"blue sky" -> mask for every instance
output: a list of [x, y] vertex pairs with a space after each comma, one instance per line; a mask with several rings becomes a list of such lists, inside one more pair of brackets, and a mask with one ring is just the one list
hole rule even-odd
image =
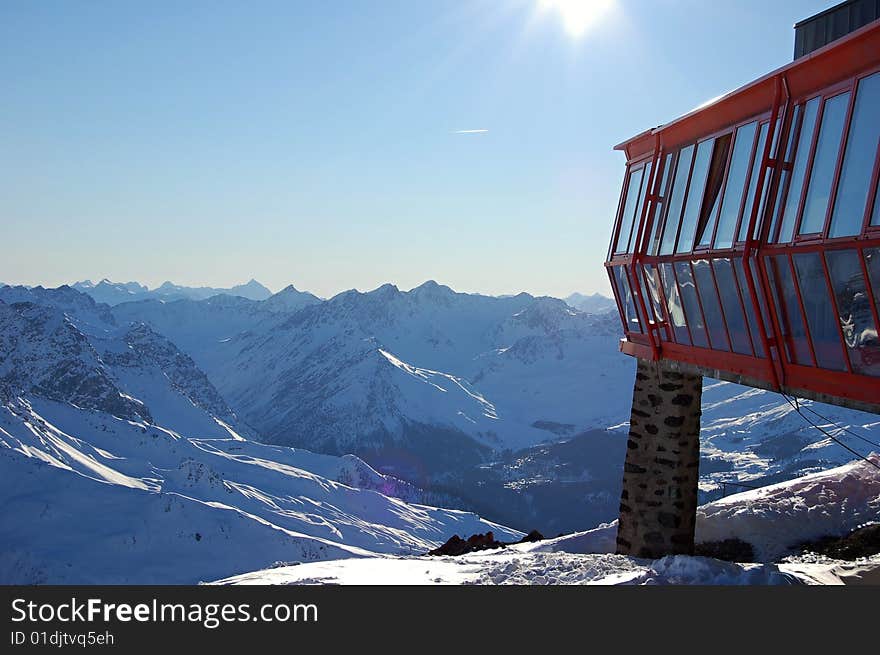
[[376, 0], [212, 2], [40, 2], [5, 0], [0, 6], [0, 209], [4, 244], [0, 282], [55, 285], [83, 278], [228, 285], [254, 277], [276, 290], [290, 283], [326, 296], [348, 288], [372, 289], [389, 280], [405, 290], [431, 278], [460, 290], [496, 294], [525, 291], [541, 294], [608, 291], [602, 264], [623, 173], [623, 156], [612, 145], [790, 61], [793, 47], [793, 23], [833, 4], [832, 0], [613, 0], [588, 30], [576, 37], [547, 0]]

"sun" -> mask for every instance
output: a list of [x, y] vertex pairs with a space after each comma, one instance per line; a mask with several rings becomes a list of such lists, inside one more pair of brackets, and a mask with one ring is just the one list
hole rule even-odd
[[560, 15], [566, 32], [573, 37], [580, 37], [601, 20], [615, 4], [615, 0], [539, 0], [539, 7], [543, 10], [555, 10]]

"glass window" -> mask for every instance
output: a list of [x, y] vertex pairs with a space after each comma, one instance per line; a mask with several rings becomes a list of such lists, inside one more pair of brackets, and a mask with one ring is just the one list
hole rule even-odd
[[[769, 195], [773, 171], [770, 167], [764, 170], [764, 179], [762, 184], [761, 197], [754, 228], [753, 237], [757, 239], [761, 233], [761, 227], [765, 209]], [[779, 139], [781, 128], [781, 117], [777, 119], [775, 126], [773, 140], [770, 151], [770, 157], [775, 159], [777, 156], [777, 151], [779, 144]]]
[[724, 180], [724, 174], [726, 169], [732, 134], [726, 134], [715, 139], [712, 157], [696, 233], [696, 242], [701, 247], [707, 247], [711, 245], [721, 197], [721, 190]]
[[687, 252], [693, 249], [697, 219], [699, 215], [713, 148], [713, 141], [707, 140], [698, 144], [694, 159], [694, 163], [682, 220], [681, 228], [675, 252]]
[[809, 234], [818, 233], [823, 230], [843, 131], [850, 94], [848, 92], [830, 98], [825, 101], [817, 143], [805, 199], [799, 234]]
[[687, 323], [690, 329], [690, 333], [693, 345], [708, 348], [709, 344], [696, 290], [689, 262], [675, 262], [675, 270], [681, 292], [682, 302]]
[[829, 236], [834, 237], [855, 235], [861, 233], [862, 223], [875, 162], [880, 134], [880, 73], [876, 73], [859, 81], [835, 202], [831, 220]]
[[878, 184], [875, 187], [874, 194], [875, 192], [874, 207], [870, 223], [871, 226], [880, 226], [880, 180], [878, 180]]
[[[778, 211], [784, 212], [781, 225], [778, 241], [784, 243], [792, 240], [796, 217], [797, 217], [804, 180], [817, 118], [820, 100], [818, 97], [810, 100], [804, 106], [803, 117], [799, 130], [795, 155], [790, 178], [785, 194], [781, 199]], [[791, 161], [791, 153], [786, 160]], [[788, 179], [788, 174], [785, 170], [784, 174]]]
[[754, 197], [756, 192], [763, 153], [769, 127], [769, 122], [766, 122], [760, 126], [758, 138], [751, 169], [749, 177], [749, 182], [741, 220], [737, 238], [739, 242], [745, 241], [754, 202]]
[[663, 285], [664, 292], [667, 300], [667, 309], [675, 341], [680, 344], [691, 345], [691, 342], [682, 304], [672, 269], [672, 263], [661, 264], [659, 268]]
[[727, 338], [724, 317], [719, 300], [711, 267], [708, 260], [702, 259], [693, 261], [694, 278], [697, 287], [705, 320], [711, 343], [712, 349], [730, 351], [729, 342]]
[[669, 182], [673, 160], [673, 156], [670, 152], [664, 158], [662, 178], [659, 190], [659, 195], [654, 212], [654, 233], [650, 243], [646, 251], [651, 254], [656, 254], [658, 250], [663, 228], [664, 210], [669, 190]]
[[737, 353], [749, 355], [753, 354], [749, 330], [745, 317], [738, 290], [738, 284], [735, 278], [732, 265], [730, 259], [717, 259], [712, 262], [724, 316], [725, 317], [732, 350]]
[[[649, 300], [649, 305], [656, 322], [663, 322], [665, 319], [662, 297], [660, 289], [660, 278], [656, 268], [650, 265], [639, 266], [644, 282], [644, 287]], [[661, 338], [665, 335], [660, 330]]]
[[732, 156], [721, 206], [715, 243], [715, 248], [730, 248], [733, 244], [733, 238], [744, 189], [749, 171], [749, 164], [752, 154], [757, 126], [757, 121], [742, 126], [736, 130]]
[[661, 243], [660, 254], [673, 254], [683, 203], [687, 188], [688, 179], [694, 154], [695, 146], [691, 145], [679, 152], [674, 180]]
[[813, 362], [800, 309], [788, 259], [785, 254], [767, 259], [767, 272], [782, 333], [783, 342], [789, 360], [795, 364], [811, 366]]
[[635, 332], [641, 332], [641, 325], [637, 314], [634, 300], [629, 283], [628, 277], [624, 266], [614, 266], [612, 268], [617, 286], [620, 300], [624, 310], [624, 320], [628, 331]]
[[880, 376], [880, 343], [867, 288], [858, 253], [854, 250], [827, 251], [826, 256], [841, 329], [853, 371], [865, 375]]
[[820, 253], [794, 254], [793, 259], [797, 273], [799, 287], [817, 364], [820, 367], [835, 370], [847, 370], [840, 341], [840, 335], [829, 298], [828, 288]]
[[796, 105], [793, 110], [783, 158], [780, 163], [782, 163], [774, 208], [774, 215], [771, 227], [768, 233], [768, 242], [772, 243], [776, 241], [778, 225], [784, 211], [784, 203], [790, 179], [790, 171], [793, 164], [793, 158], [801, 117], [803, 110], [803, 105]]
[[621, 217], [621, 226], [614, 252], [617, 253], [625, 252], [632, 230], [636, 207], [639, 203], [644, 167], [630, 172], [627, 187], [626, 196]]
[[865, 261], [877, 310], [880, 314], [880, 248], [866, 248], [864, 252]]
[[[733, 267], [749, 323], [753, 349], [757, 357], [765, 355], [758, 327], [758, 317], [749, 291], [744, 264], [742, 258], [733, 258]], [[753, 272], [753, 279], [763, 314], [764, 324], [767, 330], [772, 330], [772, 324], [767, 309], [767, 304], [763, 294], [763, 290], [758, 281], [756, 271], [758, 262], [752, 258], [750, 268]]]
[[648, 163], [644, 169], [642, 187], [639, 194], [639, 199], [634, 216], [633, 225], [625, 252], [632, 253], [635, 247], [638, 233], [642, 225], [641, 221], [646, 198], [649, 192], [649, 187], [651, 180], [652, 163]]

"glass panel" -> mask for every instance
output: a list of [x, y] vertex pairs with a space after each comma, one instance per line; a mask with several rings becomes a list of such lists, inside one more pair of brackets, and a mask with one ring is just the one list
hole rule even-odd
[[672, 326], [674, 338], [677, 343], [691, 346], [691, 342], [687, 325], [681, 300], [678, 291], [672, 269], [672, 264], [666, 263], [660, 265], [660, 270], [664, 291], [667, 301], [667, 309]]
[[626, 272], [624, 266], [615, 266], [612, 268], [618, 287], [620, 300], [624, 310], [624, 321], [629, 331], [636, 332], [641, 332], [641, 327], [636, 310], [634, 301]]
[[639, 202], [644, 168], [630, 172], [625, 201], [623, 211], [621, 217], [621, 226], [614, 252], [617, 253], [624, 252], [628, 243], [632, 229], [636, 206]]
[[790, 177], [790, 168], [793, 164], [792, 160], [795, 149], [796, 137], [803, 108], [803, 105], [795, 105], [793, 111], [785, 148], [784, 159], [780, 162], [783, 164], [780, 174], [779, 183], [777, 189], [773, 221], [768, 234], [768, 242], [773, 244], [777, 239], [776, 234], [784, 209], [783, 205]]
[[734, 142], [733, 151], [722, 202], [715, 243], [715, 248], [730, 248], [733, 244], [733, 235], [740, 209], [743, 191], [749, 171], [749, 165], [757, 129], [757, 122], [752, 122], [737, 129]]
[[703, 313], [713, 349], [726, 351], [730, 350], [729, 342], [727, 338], [724, 319], [709, 261], [702, 259], [693, 261], [694, 276], [702, 305]]
[[682, 226], [675, 252], [687, 252], [693, 249], [695, 231], [700, 210], [714, 142], [707, 140], [698, 144], [694, 161], [693, 170], [682, 220]]
[[692, 145], [680, 151], [668, 210], [661, 243], [660, 254], [669, 254], [673, 253], [680, 220], [683, 202], [687, 188], [687, 184], [694, 152], [696, 146]]
[[760, 126], [759, 134], [749, 179], [749, 183], [738, 234], [737, 241], [745, 241], [755, 196], [763, 152], [769, 127], [769, 122], [766, 122]]
[[829, 233], [831, 237], [855, 235], [861, 233], [868, 192], [871, 181], [880, 133], [880, 73], [876, 73], [859, 81], [841, 172]]
[[723, 184], [732, 135], [727, 134], [716, 138], [711, 161], [696, 234], [696, 241], [700, 247], [707, 247], [711, 245], [721, 197], [720, 192]]
[[[756, 356], [761, 357], [765, 355], [758, 326], [758, 317], [749, 292], [743, 260], [739, 258], [733, 258], [733, 266], [742, 299], [751, 328], [752, 345]], [[762, 287], [758, 282], [757, 275], [753, 274], [756, 292], [760, 303], [765, 303], [761, 306], [764, 316], [764, 324], [768, 330], [772, 330], [772, 324], [768, 315]], [[756, 272], [757, 260], [751, 259], [751, 270]]]
[[875, 191], [874, 207], [870, 223], [871, 226], [880, 226], [880, 179], [878, 179], [878, 183], [875, 187], [874, 193]]
[[837, 307], [840, 325], [853, 371], [865, 375], [880, 376], [880, 343], [863, 272], [857, 251], [853, 250], [827, 251], [826, 258]]
[[795, 254], [793, 260], [797, 271], [798, 281], [817, 364], [819, 367], [836, 370], [847, 370], [840, 339], [837, 322], [834, 318], [820, 253]]
[[[663, 309], [662, 297], [660, 291], [660, 283], [659, 274], [656, 269], [650, 265], [639, 266], [644, 282], [644, 286], [650, 309], [656, 322], [662, 322], [666, 319]], [[663, 335], [663, 331], [661, 331], [661, 338]]]
[[878, 313], [880, 313], [880, 248], [869, 248], [864, 250], [864, 255], [866, 266], [871, 284], [872, 291]]
[[[769, 195], [772, 177], [772, 169], [766, 168], [764, 171], [764, 179], [761, 192], [761, 200], [759, 206], [753, 234], [754, 238], [758, 238], [761, 232], [761, 227], [764, 216], [765, 208]], [[776, 159], [781, 127], [781, 116], [776, 122], [774, 132], [773, 141], [771, 145], [770, 156]]]
[[626, 249], [626, 253], [632, 253], [637, 241], [637, 236], [642, 226], [642, 214], [646, 199], [649, 192], [650, 179], [653, 163], [648, 163], [644, 169], [642, 187], [639, 194], [639, 201], [634, 216], [633, 228], [631, 231], [628, 243]]
[[708, 348], [709, 344], [696, 290], [689, 262], [675, 262], [675, 270], [681, 292], [685, 315], [692, 339], [693, 345]]
[[824, 107], [816, 149], [806, 195], [799, 234], [810, 234], [823, 231], [834, 174], [839, 152], [850, 94], [847, 92], [826, 100]]
[[[742, 354], [753, 355], [750, 335], [737, 288], [738, 284], [734, 276], [732, 265], [730, 259], [717, 259], [712, 262], [724, 316], [726, 321], [731, 344], [733, 351]], [[700, 286], [701, 292], [703, 287], [701, 282]], [[713, 344], [716, 342], [713, 335]]]
[[770, 284], [773, 295], [787, 356], [792, 363], [807, 366], [813, 366], [812, 358], [801, 313], [787, 256], [782, 255], [766, 259], [768, 263], [767, 271]]
[[658, 250], [660, 241], [662, 234], [662, 226], [664, 215], [663, 211], [665, 207], [667, 196], [669, 192], [669, 180], [671, 176], [671, 169], [673, 161], [673, 156], [670, 152], [664, 159], [662, 179], [659, 189], [659, 195], [661, 199], [657, 200], [654, 212], [654, 233], [646, 251], [650, 254], [656, 254]]
[[805, 106], [804, 114], [798, 137], [796, 154], [791, 174], [791, 178], [787, 192], [778, 211], [784, 211], [778, 242], [788, 242], [792, 240], [795, 223], [798, 212], [813, 135], [816, 123], [820, 98], [812, 98]]

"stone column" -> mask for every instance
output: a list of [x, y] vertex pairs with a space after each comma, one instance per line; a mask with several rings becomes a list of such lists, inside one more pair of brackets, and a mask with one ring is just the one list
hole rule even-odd
[[639, 359], [634, 387], [630, 427], [624, 471], [617, 537], [617, 553], [646, 558], [656, 558], [671, 554], [693, 554], [699, 468], [699, 442], [701, 407], [702, 376], [674, 371], [663, 361], [655, 362]]

